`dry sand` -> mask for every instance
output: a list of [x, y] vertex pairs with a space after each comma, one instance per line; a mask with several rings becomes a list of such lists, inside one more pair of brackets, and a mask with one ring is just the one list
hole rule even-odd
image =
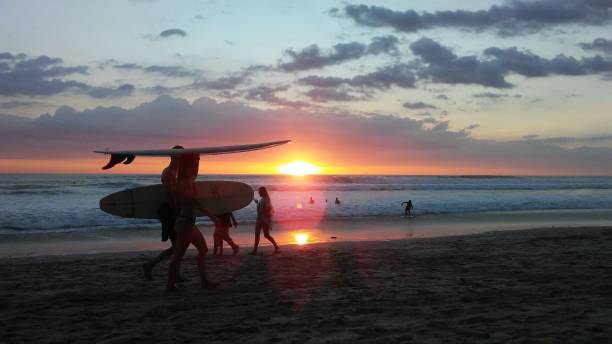
[[369, 242], [352, 242], [282, 247], [282, 254], [268, 256], [269, 248], [263, 248], [263, 255], [209, 258], [210, 277], [222, 284], [218, 290], [204, 291], [198, 288], [193, 252], [184, 260], [184, 274], [193, 278], [174, 295], [164, 295], [165, 263], [158, 267], [151, 283], [142, 278], [141, 263], [154, 256], [155, 252], [12, 258], [0, 259], [0, 342], [14, 343], [81, 342], [167, 342], [196, 343], [231, 342], [264, 343], [273, 342], [314, 343], [336, 342], [493, 343], [533, 342], [550, 343], [612, 343], [612, 228], [562, 228], [488, 233], [465, 236]]

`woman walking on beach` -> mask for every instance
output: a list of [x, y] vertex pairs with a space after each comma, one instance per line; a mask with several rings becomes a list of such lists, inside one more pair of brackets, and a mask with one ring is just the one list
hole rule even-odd
[[270, 198], [268, 192], [266, 188], [262, 186], [258, 190], [261, 200], [257, 204], [257, 217], [255, 229], [255, 241], [253, 250], [249, 255], [256, 255], [260, 239], [261, 230], [263, 229], [264, 233], [264, 237], [270, 241], [275, 247], [274, 253], [279, 253], [279, 248], [273, 237], [270, 235], [272, 219], [273, 209]]
[[219, 219], [215, 216], [197, 200], [197, 190], [195, 184], [199, 166], [199, 155], [194, 154], [180, 156], [176, 188], [176, 196], [178, 211], [178, 215], [175, 224], [175, 230], [177, 234], [173, 257], [169, 265], [168, 274], [168, 280], [166, 291], [172, 291], [176, 289], [175, 285], [179, 280], [179, 272], [182, 259], [186, 251], [190, 244], [194, 245], [198, 251], [197, 264], [200, 275], [202, 288], [214, 288], [217, 284], [209, 281], [206, 275], [206, 269], [205, 262], [207, 251], [207, 247], [206, 242], [202, 234], [195, 224], [196, 211], [200, 210], [212, 220], [217, 225]]

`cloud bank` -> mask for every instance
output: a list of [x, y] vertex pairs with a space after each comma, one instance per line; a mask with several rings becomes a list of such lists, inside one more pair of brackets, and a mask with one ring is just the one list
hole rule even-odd
[[[107, 147], [113, 149], [170, 147], [176, 144], [196, 146], [235, 144], [290, 138], [295, 141], [292, 149], [313, 152], [317, 159], [340, 165], [417, 166], [428, 166], [451, 171], [458, 169], [472, 168], [490, 172], [509, 171], [517, 173], [590, 174], [608, 174], [612, 166], [612, 149], [589, 147], [566, 149], [554, 144], [559, 141], [568, 142], [569, 138], [555, 139], [550, 142], [527, 139], [509, 142], [473, 139], [469, 135], [468, 130], [454, 131], [449, 129], [448, 122], [412, 119], [383, 114], [358, 115], [349, 113], [330, 114], [295, 110], [259, 110], [237, 102], [218, 102], [204, 97], [190, 104], [183, 99], [163, 96], [132, 109], [101, 107], [83, 111], [76, 111], [68, 107], [59, 108], [53, 115], [43, 115], [33, 120], [12, 116], [0, 116], [0, 158], [33, 159], [94, 158], [90, 151]], [[234, 161], [253, 161], [272, 153], [265, 152], [231, 156]], [[272, 88], [253, 91], [252, 97], [273, 97], [276, 90]]]

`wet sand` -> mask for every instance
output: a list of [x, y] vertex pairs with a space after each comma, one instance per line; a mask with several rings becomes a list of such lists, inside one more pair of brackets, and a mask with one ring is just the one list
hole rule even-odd
[[568, 342], [601, 343], [612, 342], [612, 227], [519, 230], [462, 236], [381, 241], [364, 241], [282, 246], [282, 254], [271, 256], [269, 247], [264, 247], [260, 256], [248, 256], [246, 246], [238, 257], [209, 258], [210, 276], [222, 285], [213, 291], [199, 289], [193, 251], [185, 260], [183, 272], [194, 280], [184, 284], [176, 295], [164, 295], [165, 263], [157, 268], [152, 283], [142, 279], [141, 264], [155, 255], [154, 251], [0, 259], [0, 342], [14, 343], [91, 342], [117, 343], [130, 341], [203, 343], [226, 342], [267, 343], [271, 342], [308, 343], [344, 342], [485, 343], [563, 343]]

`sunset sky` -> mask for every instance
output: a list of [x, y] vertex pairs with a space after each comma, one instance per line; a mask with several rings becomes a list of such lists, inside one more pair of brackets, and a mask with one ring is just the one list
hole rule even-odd
[[[4, 1], [0, 2], [0, 173], [22, 172], [99, 173], [107, 158], [91, 152], [100, 149], [141, 149], [168, 148], [177, 144], [189, 147], [242, 144], [288, 139], [294, 144], [263, 151], [202, 158], [202, 173], [277, 173], [276, 166], [300, 159], [321, 167], [324, 174], [507, 174], [530, 175], [612, 175], [612, 2], [608, 0], [470, 1], [225, 1]], [[131, 165], [114, 167], [112, 173], [159, 173], [166, 159], [138, 158]]]

